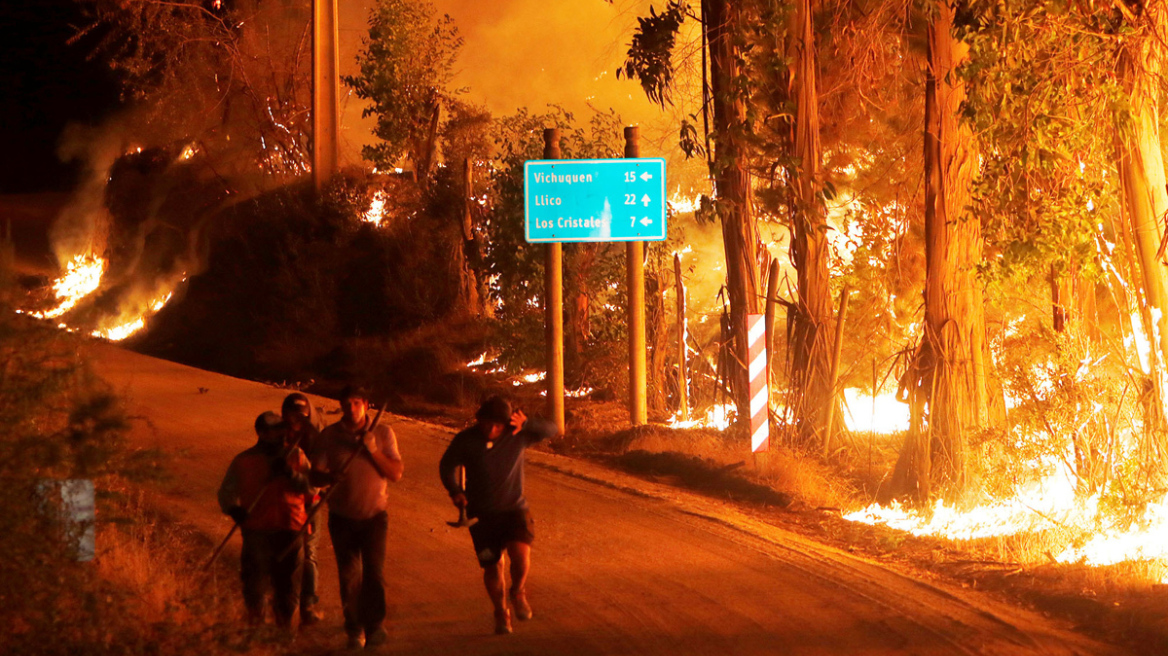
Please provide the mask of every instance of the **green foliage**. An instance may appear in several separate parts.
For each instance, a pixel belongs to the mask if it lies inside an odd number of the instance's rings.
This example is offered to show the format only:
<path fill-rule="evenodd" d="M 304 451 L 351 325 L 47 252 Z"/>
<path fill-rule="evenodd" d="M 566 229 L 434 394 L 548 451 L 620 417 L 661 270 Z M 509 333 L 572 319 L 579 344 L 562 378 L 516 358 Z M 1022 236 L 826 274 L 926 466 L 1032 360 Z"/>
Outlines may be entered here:
<path fill-rule="evenodd" d="M 1118 189 L 1112 164 L 1113 146 L 1109 129 L 1099 130 L 1112 122 L 1111 101 L 1117 97 L 1111 48 L 1095 35 L 1076 29 L 1078 17 L 1038 10 L 1050 8 L 1048 2 L 1018 1 L 986 5 L 962 33 L 970 48 L 971 60 L 961 73 L 968 83 L 969 95 L 965 110 L 982 143 L 982 168 L 973 189 L 973 205 L 982 222 L 988 248 L 986 274 L 1014 279 L 1051 273 L 1095 276 L 1095 239 L 1104 216 L 1117 214 Z"/>
<path fill-rule="evenodd" d="M 463 41 L 452 19 L 447 14 L 435 22 L 433 6 L 425 0 L 379 0 L 371 11 L 368 37 L 363 40 L 364 48 L 358 55 L 360 74 L 343 78 L 359 98 L 371 102 L 363 111 L 363 117 L 375 116 L 377 121 L 374 133 L 381 142 L 363 147 L 363 156 L 381 170 L 392 169 L 403 156 L 408 156 L 417 168 L 430 157 L 426 147 L 430 135 L 430 127 L 440 106 L 451 103 L 454 93 L 447 88 L 453 76 L 453 67 Z"/>
<path fill-rule="evenodd" d="M 677 35 L 681 25 L 687 17 L 688 3 L 677 0 L 669 0 L 659 15 L 651 5 L 649 17 L 638 17 L 638 26 L 635 31 L 623 66 L 617 69 L 617 75 L 638 80 L 647 97 L 653 102 L 663 106 L 670 100 L 674 68 L 672 58 Z"/>

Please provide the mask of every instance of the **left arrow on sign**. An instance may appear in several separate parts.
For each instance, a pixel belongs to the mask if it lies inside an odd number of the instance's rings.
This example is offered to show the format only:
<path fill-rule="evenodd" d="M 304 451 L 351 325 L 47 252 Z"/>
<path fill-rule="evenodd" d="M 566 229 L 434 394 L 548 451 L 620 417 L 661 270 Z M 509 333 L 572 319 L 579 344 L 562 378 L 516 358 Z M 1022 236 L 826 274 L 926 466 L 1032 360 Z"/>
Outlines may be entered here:
<path fill-rule="evenodd" d="M 653 175 L 647 172 L 644 172 L 640 177 L 643 181 L 647 181 L 653 178 Z"/>
<path fill-rule="evenodd" d="M 651 225 L 653 222 L 650 218 L 646 217 L 645 217 L 640 220 L 641 225 L 647 226 Z"/>

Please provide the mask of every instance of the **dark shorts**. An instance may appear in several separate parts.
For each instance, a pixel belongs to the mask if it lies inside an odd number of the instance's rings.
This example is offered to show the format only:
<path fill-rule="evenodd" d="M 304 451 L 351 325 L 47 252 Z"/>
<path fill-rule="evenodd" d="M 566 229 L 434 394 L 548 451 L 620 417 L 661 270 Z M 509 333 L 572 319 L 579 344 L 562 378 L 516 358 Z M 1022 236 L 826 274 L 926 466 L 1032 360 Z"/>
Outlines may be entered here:
<path fill-rule="evenodd" d="M 534 521 L 529 510 L 524 509 L 509 512 L 484 514 L 478 518 L 478 522 L 469 527 L 475 552 L 480 564 L 484 568 L 494 566 L 501 558 L 506 545 L 513 542 L 518 542 L 530 545 L 534 539 Z"/>

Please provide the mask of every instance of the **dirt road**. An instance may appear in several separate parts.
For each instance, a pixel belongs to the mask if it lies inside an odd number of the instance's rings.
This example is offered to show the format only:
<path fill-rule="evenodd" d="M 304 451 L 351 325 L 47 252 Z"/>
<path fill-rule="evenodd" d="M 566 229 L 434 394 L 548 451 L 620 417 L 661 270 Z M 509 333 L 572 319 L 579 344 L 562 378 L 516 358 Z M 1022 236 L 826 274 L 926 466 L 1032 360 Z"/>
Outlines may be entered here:
<path fill-rule="evenodd" d="M 436 476 L 438 458 L 452 434 L 444 428 L 386 415 L 397 434 L 406 468 L 404 479 L 390 489 L 390 541 L 387 570 L 390 574 L 392 638 L 386 654 L 711 654 L 1121 654 L 1119 650 L 1093 642 L 1032 613 L 1001 605 L 974 593 L 944 589 L 908 577 L 761 522 L 728 505 L 612 472 L 591 464 L 545 453 L 529 453 L 527 485 L 537 533 L 528 595 L 536 616 L 509 636 L 493 636 L 491 615 L 466 531 L 446 527 L 455 514 Z M 286 391 L 141 356 L 104 345 L 93 348 L 96 370 L 128 398 L 131 413 L 140 416 L 132 438 L 140 445 L 159 446 L 174 454 L 174 479 L 160 499 L 179 518 L 218 538 L 231 526 L 215 507 L 214 493 L 231 456 L 254 442 L 251 425 L 259 411 L 277 408 Z M 328 621 L 296 641 L 312 653 L 343 644 L 330 542 L 324 536 L 323 595 Z M 336 411 L 336 402 L 314 397 L 315 404 Z M 238 541 L 228 548 L 228 559 L 238 558 Z"/>

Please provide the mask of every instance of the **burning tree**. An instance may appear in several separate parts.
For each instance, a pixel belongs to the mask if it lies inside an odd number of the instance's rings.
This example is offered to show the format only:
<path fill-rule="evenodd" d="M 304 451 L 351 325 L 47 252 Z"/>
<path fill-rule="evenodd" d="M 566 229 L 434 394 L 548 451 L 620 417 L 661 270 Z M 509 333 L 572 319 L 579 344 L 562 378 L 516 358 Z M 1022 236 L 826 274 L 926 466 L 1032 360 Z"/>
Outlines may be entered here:
<path fill-rule="evenodd" d="M 140 146 L 196 143 L 224 173 L 248 176 L 257 167 L 277 177 L 298 176 L 308 171 L 310 141 L 311 57 L 310 5 L 300 6 L 254 0 L 129 0 L 78 0 L 92 20 L 79 31 L 101 35 L 95 54 L 108 64 L 121 78 L 125 96 L 132 101 L 136 117 L 132 139 Z"/>

